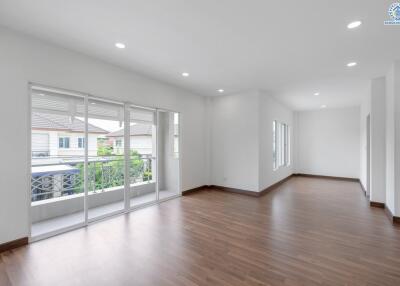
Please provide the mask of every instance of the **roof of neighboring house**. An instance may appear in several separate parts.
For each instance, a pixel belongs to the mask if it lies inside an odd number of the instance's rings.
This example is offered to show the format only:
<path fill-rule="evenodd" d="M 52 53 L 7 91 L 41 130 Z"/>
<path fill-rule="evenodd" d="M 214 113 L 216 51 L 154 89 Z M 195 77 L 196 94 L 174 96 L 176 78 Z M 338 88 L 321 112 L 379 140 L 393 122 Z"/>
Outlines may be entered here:
<path fill-rule="evenodd" d="M 69 117 L 64 115 L 50 114 L 46 113 L 42 113 L 32 112 L 32 120 L 31 125 L 33 129 L 59 130 L 73 132 L 80 132 L 84 133 L 85 129 L 85 123 L 81 119 L 75 118 L 71 121 Z M 90 124 L 88 124 L 88 132 L 93 133 L 108 134 L 109 132 L 105 130 Z"/>
<path fill-rule="evenodd" d="M 151 136 L 152 134 L 152 126 L 147 124 L 136 124 L 130 126 L 130 136 Z M 107 137 L 123 137 L 124 135 L 124 129 L 121 129 L 119 130 L 108 134 Z"/>

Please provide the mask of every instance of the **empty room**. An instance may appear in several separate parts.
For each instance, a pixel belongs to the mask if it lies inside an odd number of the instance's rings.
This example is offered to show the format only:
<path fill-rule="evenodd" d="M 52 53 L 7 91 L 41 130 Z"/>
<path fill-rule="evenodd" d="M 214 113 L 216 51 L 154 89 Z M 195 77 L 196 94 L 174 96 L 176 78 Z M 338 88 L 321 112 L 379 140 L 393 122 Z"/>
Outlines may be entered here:
<path fill-rule="evenodd" d="M 0 147 L 2 151 L 0 169 L 0 286 L 71 286 L 92 285 L 207 286 L 266 285 L 271 286 L 400 285 L 400 3 L 390 0 L 285 1 L 239 0 L 122 0 L 106 1 L 84 0 L 0 0 Z"/>

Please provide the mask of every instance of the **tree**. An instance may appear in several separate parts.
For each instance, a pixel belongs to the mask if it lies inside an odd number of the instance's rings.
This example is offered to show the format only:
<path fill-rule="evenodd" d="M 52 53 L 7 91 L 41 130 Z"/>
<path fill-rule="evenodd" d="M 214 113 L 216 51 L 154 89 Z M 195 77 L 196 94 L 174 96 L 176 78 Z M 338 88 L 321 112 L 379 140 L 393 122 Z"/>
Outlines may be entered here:
<path fill-rule="evenodd" d="M 99 146 L 97 151 L 97 155 L 100 156 L 109 156 L 113 155 L 113 147 L 111 146 Z"/>
<path fill-rule="evenodd" d="M 112 187 L 123 186 L 124 184 L 124 172 L 125 174 L 124 156 L 109 156 L 105 155 L 110 153 L 110 149 L 106 146 L 102 146 L 103 150 L 99 148 L 98 154 L 103 154 L 100 156 L 108 156 L 104 158 L 100 161 L 89 162 L 88 167 L 89 191 L 101 190 Z M 141 155 L 135 150 L 131 150 L 130 153 L 129 175 L 131 184 L 138 181 L 150 181 L 152 178 L 152 168 L 150 159 L 143 159 Z M 82 193 L 84 184 L 84 164 L 79 162 L 76 166 L 80 171 L 76 178 L 76 182 L 75 193 Z M 143 160 L 149 160 L 146 162 Z"/>

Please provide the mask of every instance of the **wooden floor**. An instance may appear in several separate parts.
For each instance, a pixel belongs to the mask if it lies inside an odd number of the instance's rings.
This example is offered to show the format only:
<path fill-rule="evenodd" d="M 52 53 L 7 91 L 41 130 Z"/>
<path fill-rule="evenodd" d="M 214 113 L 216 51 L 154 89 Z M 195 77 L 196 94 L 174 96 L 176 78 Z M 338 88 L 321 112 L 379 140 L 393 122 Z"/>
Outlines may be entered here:
<path fill-rule="evenodd" d="M 400 228 L 391 225 L 383 210 L 369 207 L 358 183 L 321 179 L 295 177 L 274 191 L 260 198 L 209 190 L 196 193 L 93 225 L 87 228 L 74 231 L 32 244 L 0 255 L 0 285 L 58 286 L 67 285 L 152 285 L 378 285 L 400 285 Z"/>

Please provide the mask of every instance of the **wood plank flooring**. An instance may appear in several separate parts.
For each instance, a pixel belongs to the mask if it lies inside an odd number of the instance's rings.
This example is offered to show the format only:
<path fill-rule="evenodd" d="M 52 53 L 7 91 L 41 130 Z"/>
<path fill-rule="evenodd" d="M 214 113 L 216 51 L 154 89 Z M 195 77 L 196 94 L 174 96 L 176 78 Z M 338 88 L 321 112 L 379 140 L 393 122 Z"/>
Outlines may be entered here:
<path fill-rule="evenodd" d="M 0 286 L 19 285 L 39 286 L 52 285 L 189 285 L 390 285 L 400 285 L 400 228 L 391 224 L 381 209 L 370 207 L 358 183 L 324 179 L 294 177 L 272 192 L 259 198 L 210 190 L 203 191 L 101 222 L 94 225 L 45 240 L 0 255 Z"/>

